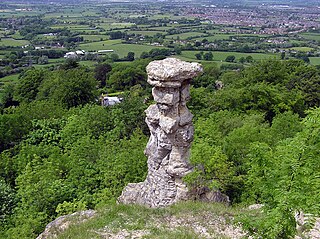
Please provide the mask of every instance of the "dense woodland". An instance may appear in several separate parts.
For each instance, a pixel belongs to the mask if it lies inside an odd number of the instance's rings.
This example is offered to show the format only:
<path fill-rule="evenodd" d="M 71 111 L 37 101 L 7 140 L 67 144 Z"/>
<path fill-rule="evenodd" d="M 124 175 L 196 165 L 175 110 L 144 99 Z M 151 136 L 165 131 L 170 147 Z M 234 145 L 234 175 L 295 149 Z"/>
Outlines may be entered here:
<path fill-rule="evenodd" d="M 152 101 L 151 91 L 146 82 L 145 66 L 153 59 L 148 58 L 126 63 L 103 63 L 92 69 L 81 66 L 71 59 L 55 70 L 31 69 L 22 73 L 16 85 L 8 85 L 1 101 L 0 132 L 0 238 L 35 238 L 44 228 L 46 224 L 58 216 L 89 208 L 100 208 L 108 204 L 113 204 L 127 183 L 143 181 L 147 172 L 146 157 L 142 154 L 150 134 L 144 120 L 144 111 Z M 264 213 L 253 219 L 244 217 L 240 219 L 247 230 L 259 238 L 290 238 L 295 232 L 294 211 L 301 211 L 319 216 L 320 174 L 319 154 L 320 148 L 320 70 L 299 60 L 269 60 L 256 63 L 240 71 L 226 71 L 213 63 L 204 64 L 204 74 L 193 80 L 191 92 L 192 98 L 188 105 L 194 115 L 195 139 L 192 148 L 191 160 L 195 171 L 184 179 L 191 188 L 207 187 L 221 191 L 229 196 L 233 204 L 244 204 L 261 203 L 265 205 Z M 110 93 L 119 92 L 124 99 L 122 103 L 111 107 L 102 107 L 99 102 L 99 95 L 106 92 Z M 216 89 L 217 79 L 223 83 L 223 89 Z"/>

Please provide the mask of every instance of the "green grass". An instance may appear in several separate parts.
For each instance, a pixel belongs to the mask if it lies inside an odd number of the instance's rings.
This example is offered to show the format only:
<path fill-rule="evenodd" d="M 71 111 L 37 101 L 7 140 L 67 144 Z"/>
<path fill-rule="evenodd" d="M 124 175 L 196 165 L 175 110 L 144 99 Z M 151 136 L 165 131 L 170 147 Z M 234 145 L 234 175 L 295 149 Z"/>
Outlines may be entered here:
<path fill-rule="evenodd" d="M 242 57 L 252 56 L 254 60 L 260 60 L 272 58 L 276 58 L 279 59 L 279 56 L 274 54 L 256 53 L 248 53 L 230 52 L 212 51 L 213 55 L 213 61 L 225 61 L 226 57 L 230 55 L 234 55 L 236 57 L 236 61 L 240 59 Z M 195 54 L 201 52 L 199 51 L 183 51 L 181 55 L 181 56 L 185 58 L 183 59 L 196 60 Z"/>
<path fill-rule="evenodd" d="M 112 22 L 108 23 L 101 23 L 97 24 L 97 27 L 100 27 L 107 31 L 109 30 L 116 29 L 114 28 L 119 29 L 125 29 L 130 27 L 134 25 L 133 23 L 128 23 L 122 22 L 124 23 L 116 22 Z"/>
<path fill-rule="evenodd" d="M 150 30 L 162 31 L 166 31 L 173 28 L 175 26 L 173 25 L 169 26 L 171 25 L 168 26 L 154 27 L 147 28 Z"/>
<path fill-rule="evenodd" d="M 309 57 L 310 61 L 311 64 L 314 65 L 320 65 L 320 57 Z"/>
<path fill-rule="evenodd" d="M 216 34 L 212 36 L 207 36 L 196 38 L 193 39 L 195 40 L 199 40 L 206 39 L 211 42 L 217 40 L 229 40 L 230 37 L 234 35 L 228 34 Z"/>
<path fill-rule="evenodd" d="M 107 41 L 103 41 L 88 43 L 80 44 L 79 48 L 86 51 L 94 51 L 103 50 L 107 50 L 111 49 L 111 46 L 121 43 L 121 40 L 105 40 Z"/>
<path fill-rule="evenodd" d="M 302 33 L 304 34 L 300 34 L 300 36 L 306 39 L 311 40 L 320 41 L 320 33 Z"/>
<path fill-rule="evenodd" d="M 93 31 L 97 30 L 87 25 L 68 24 L 59 24 L 61 25 L 56 25 L 52 26 L 53 29 L 66 28 L 70 30 L 71 31 L 75 31 L 79 32 L 84 31 Z"/>
<path fill-rule="evenodd" d="M 313 50 L 315 48 L 307 47 L 291 47 L 293 48 L 289 48 L 292 50 L 304 52 L 308 52 Z"/>
<path fill-rule="evenodd" d="M 80 44 L 79 48 L 86 51 L 92 51 L 94 52 L 100 50 L 114 50 L 113 54 L 114 53 L 118 54 L 121 57 L 127 56 L 128 52 L 133 52 L 135 53 L 135 57 L 139 57 L 143 51 L 148 52 L 152 49 L 157 48 L 159 47 L 147 45 L 129 44 L 123 44 L 122 45 L 121 40 L 108 40 L 106 41 L 96 42 L 90 43 Z M 112 53 L 107 53 L 110 54 Z"/>
<path fill-rule="evenodd" d="M 120 235 L 120 233 L 127 233 L 129 238 L 134 238 L 136 232 L 143 236 L 138 238 L 161 239 L 199 239 L 204 237 L 197 230 L 195 225 L 205 227 L 212 238 L 231 238 L 218 232 L 217 227 L 222 231 L 232 224 L 233 217 L 245 213 L 238 208 L 228 207 L 220 204 L 208 203 L 183 202 L 166 208 L 152 209 L 135 205 L 108 205 L 98 211 L 98 215 L 78 225 L 73 225 L 63 232 L 58 235 L 58 239 L 63 239 L 67 238 L 72 239 L 107 238 L 112 235 Z M 222 222 L 214 223 L 222 217 L 225 219 L 226 223 Z M 77 222 L 76 217 L 72 221 Z"/>
<path fill-rule="evenodd" d="M 129 52 L 134 52 L 136 58 L 140 56 L 142 52 L 148 52 L 153 49 L 155 48 L 159 48 L 160 47 L 146 45 L 128 44 L 118 44 L 112 46 L 111 49 L 113 49 L 115 53 L 122 57 L 126 56 L 128 53 Z"/>
<path fill-rule="evenodd" d="M 0 45 L 3 46 L 10 46 L 17 47 L 26 45 L 30 44 L 30 42 L 26 40 L 16 40 L 12 38 L 1 38 Z"/>
<path fill-rule="evenodd" d="M 12 75 L 6 76 L 2 78 L 0 78 L 0 82 L 7 83 L 14 83 L 18 81 L 19 74 L 16 74 Z"/>
<path fill-rule="evenodd" d="M 104 35 L 79 35 L 84 38 L 84 41 L 93 41 L 91 42 L 96 41 L 101 41 L 102 38 L 104 40 L 102 41 L 108 40 L 108 36 Z"/>
<path fill-rule="evenodd" d="M 12 35 L 10 35 L 10 37 L 16 40 L 22 40 L 24 37 L 20 35 L 21 34 L 17 31 Z"/>
<path fill-rule="evenodd" d="M 160 33 L 161 34 L 165 34 L 165 32 L 161 31 L 128 31 L 129 34 L 135 33 L 133 34 L 138 34 L 146 36 L 153 36 Z"/>
<path fill-rule="evenodd" d="M 79 64 L 83 66 L 90 67 L 92 67 L 97 64 L 96 62 L 92 61 L 79 61 Z"/>
<path fill-rule="evenodd" d="M 207 34 L 200 32 L 188 32 L 184 33 L 171 35 L 166 36 L 167 39 L 177 39 L 178 37 L 182 40 L 184 40 L 190 37 L 201 37 L 205 38 L 207 35 Z"/>

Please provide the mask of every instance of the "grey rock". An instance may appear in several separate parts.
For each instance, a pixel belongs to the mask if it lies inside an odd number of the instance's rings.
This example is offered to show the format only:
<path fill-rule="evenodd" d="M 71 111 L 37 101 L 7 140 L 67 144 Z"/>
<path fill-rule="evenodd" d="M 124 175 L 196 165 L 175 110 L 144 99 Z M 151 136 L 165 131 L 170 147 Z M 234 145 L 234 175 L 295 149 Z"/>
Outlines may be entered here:
<path fill-rule="evenodd" d="M 58 234 L 59 234 L 71 226 L 71 225 L 78 224 L 82 223 L 89 219 L 94 217 L 96 215 L 96 211 L 92 210 L 88 210 L 84 211 L 81 211 L 71 214 L 59 217 L 47 225 L 45 229 L 36 239 L 42 239 L 57 238 Z"/>
<path fill-rule="evenodd" d="M 189 199 L 189 189 L 182 179 L 186 175 L 193 170 L 189 162 L 190 148 L 193 138 L 194 129 L 192 123 L 192 115 L 186 106 L 186 102 L 190 99 L 190 79 L 202 72 L 202 67 L 197 63 L 189 63 L 173 58 L 168 58 L 164 60 L 151 62 L 147 67 L 148 81 L 154 87 L 152 93 L 156 104 L 150 106 L 146 111 L 146 122 L 149 128 L 151 135 L 149 141 L 145 150 L 145 154 L 148 158 L 148 174 L 144 182 L 133 184 L 131 183 L 126 186 L 118 200 L 119 203 L 132 204 L 139 204 L 151 207 L 158 207 L 167 206 L 179 201 Z"/>
<path fill-rule="evenodd" d="M 197 63 L 191 63 L 185 62 L 175 58 L 168 58 L 163 60 L 150 62 L 146 69 L 148 76 L 148 81 L 151 85 L 160 87 L 175 88 L 180 88 L 183 81 L 189 80 L 197 76 L 201 72 L 203 71 L 201 65 Z"/>

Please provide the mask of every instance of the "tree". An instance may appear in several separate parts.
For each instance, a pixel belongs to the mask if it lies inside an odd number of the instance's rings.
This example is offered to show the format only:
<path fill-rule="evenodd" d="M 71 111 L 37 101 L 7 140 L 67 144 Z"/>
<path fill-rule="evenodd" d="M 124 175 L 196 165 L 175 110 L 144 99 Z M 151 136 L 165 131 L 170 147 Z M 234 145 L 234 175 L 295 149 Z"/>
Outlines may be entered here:
<path fill-rule="evenodd" d="M 243 57 L 242 56 L 239 60 L 239 62 L 243 64 L 244 63 L 246 62 L 246 59 Z"/>
<path fill-rule="evenodd" d="M 48 64 L 48 56 L 44 55 L 38 58 L 38 64 L 42 65 L 47 64 Z"/>
<path fill-rule="evenodd" d="M 111 60 L 114 61 L 114 62 L 119 60 L 119 55 L 115 53 L 112 53 L 110 56 Z"/>
<path fill-rule="evenodd" d="M 234 55 L 230 55 L 226 57 L 225 61 L 228 62 L 234 62 L 235 60 L 235 56 Z"/>
<path fill-rule="evenodd" d="M 79 64 L 77 59 L 69 58 L 67 58 L 64 64 L 62 64 L 59 68 L 59 69 L 66 70 L 73 69 L 79 67 Z"/>
<path fill-rule="evenodd" d="M 196 47 L 197 47 L 201 46 L 201 42 L 200 41 L 196 41 L 194 45 Z"/>
<path fill-rule="evenodd" d="M 33 70 L 29 70 L 22 76 L 17 85 L 16 92 L 16 98 L 21 102 L 30 102 L 36 99 L 39 89 L 38 89 L 42 82 L 47 76 L 47 72 L 45 70 L 39 69 L 31 69 Z"/>
<path fill-rule="evenodd" d="M 177 55 L 181 55 L 182 50 L 181 47 L 177 46 L 176 47 L 175 45 L 174 50 Z"/>
<path fill-rule="evenodd" d="M 197 60 L 201 60 L 202 58 L 202 54 L 200 53 L 196 53 L 195 55 L 197 59 Z"/>
<path fill-rule="evenodd" d="M 203 55 L 204 60 L 211 61 L 213 59 L 213 55 L 212 52 L 208 52 Z"/>
<path fill-rule="evenodd" d="M 112 69 L 111 65 L 106 63 L 104 63 L 96 66 L 94 70 L 95 74 L 95 79 L 100 83 L 100 87 L 102 87 L 106 86 L 106 81 L 107 75 Z"/>
<path fill-rule="evenodd" d="M 131 65 L 132 64 L 122 64 L 120 65 L 116 65 L 111 72 L 107 84 L 111 87 L 116 91 L 127 89 L 129 89 L 133 86 L 139 84 L 143 86 L 146 86 L 146 78 L 147 78 L 145 70 L 140 66 L 136 67 Z"/>
<path fill-rule="evenodd" d="M 9 84 L 4 87 L 0 100 L 0 109 L 2 108 L 6 108 L 12 106 L 16 106 L 20 103 L 14 99 L 14 86 L 13 84 Z"/>
<path fill-rule="evenodd" d="M 126 60 L 131 61 L 133 61 L 135 58 L 135 53 L 133 52 L 128 52 L 126 59 Z"/>
<path fill-rule="evenodd" d="M 76 106 L 85 104 L 93 101 L 96 95 L 96 89 L 97 83 L 93 76 L 91 72 L 89 72 L 84 68 L 76 68 L 78 69 L 67 70 L 63 70 L 57 71 L 50 75 L 41 85 L 39 89 L 38 98 L 41 99 L 50 99 L 56 102 L 59 102 L 63 105 L 68 108 Z"/>
<path fill-rule="evenodd" d="M 140 56 L 141 59 L 145 59 L 150 57 L 148 53 L 146 52 L 142 52 Z"/>
<path fill-rule="evenodd" d="M 311 213 L 317 216 L 320 212 L 319 200 L 320 190 L 320 179 L 318 176 L 320 169 L 319 162 L 319 150 L 320 142 L 319 138 L 320 128 L 320 110 L 318 108 L 308 112 L 309 114 L 303 122 L 303 130 L 294 137 L 284 140 L 280 143 L 274 149 L 265 144 L 253 144 L 249 153 L 250 160 L 247 164 L 251 166 L 248 175 L 247 188 L 252 197 L 265 204 L 264 216 L 254 223 L 246 222 L 248 229 L 263 238 L 292 238 L 296 232 L 296 221 L 293 214 L 297 212 Z"/>
<path fill-rule="evenodd" d="M 7 226 L 7 222 L 9 218 L 13 213 L 14 207 L 16 206 L 17 200 L 16 196 L 13 189 L 8 185 L 2 177 L 0 177 L 0 226 L 1 232 Z"/>
<path fill-rule="evenodd" d="M 247 56 L 246 59 L 247 62 L 249 63 L 253 62 L 253 57 L 251 56 Z"/>
<path fill-rule="evenodd" d="M 126 34 L 120 31 L 115 31 L 117 32 L 110 32 L 110 37 L 111 41 L 113 39 L 120 39 L 124 37 L 125 35 Z"/>

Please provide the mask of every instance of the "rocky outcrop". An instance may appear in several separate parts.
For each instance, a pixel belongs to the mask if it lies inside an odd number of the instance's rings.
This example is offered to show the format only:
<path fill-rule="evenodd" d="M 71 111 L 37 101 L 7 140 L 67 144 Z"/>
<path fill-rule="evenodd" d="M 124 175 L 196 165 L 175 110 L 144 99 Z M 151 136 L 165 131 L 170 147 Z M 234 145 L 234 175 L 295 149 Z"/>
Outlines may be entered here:
<path fill-rule="evenodd" d="M 127 185 L 118 199 L 118 202 L 128 204 L 133 203 L 155 207 L 167 206 L 181 200 L 188 200 L 188 188 L 181 178 L 192 171 L 188 160 L 189 156 L 190 147 L 193 137 L 194 129 L 192 123 L 192 114 L 185 105 L 190 98 L 190 80 L 202 71 L 202 67 L 197 63 L 188 63 L 172 58 L 168 58 L 164 60 L 151 62 L 147 67 L 148 79 L 148 83 L 153 85 L 152 94 L 156 103 L 150 106 L 146 111 L 146 122 L 150 130 L 151 135 L 149 141 L 145 150 L 145 154 L 148 158 L 148 174 L 146 180 L 140 183 Z"/>
<path fill-rule="evenodd" d="M 47 225 L 45 229 L 36 239 L 42 239 L 57 238 L 58 235 L 67 229 L 72 225 L 79 224 L 84 222 L 89 219 L 93 218 L 96 214 L 96 211 L 92 210 L 85 210 L 87 211 L 83 211 L 75 212 L 75 213 L 59 217 Z"/>

